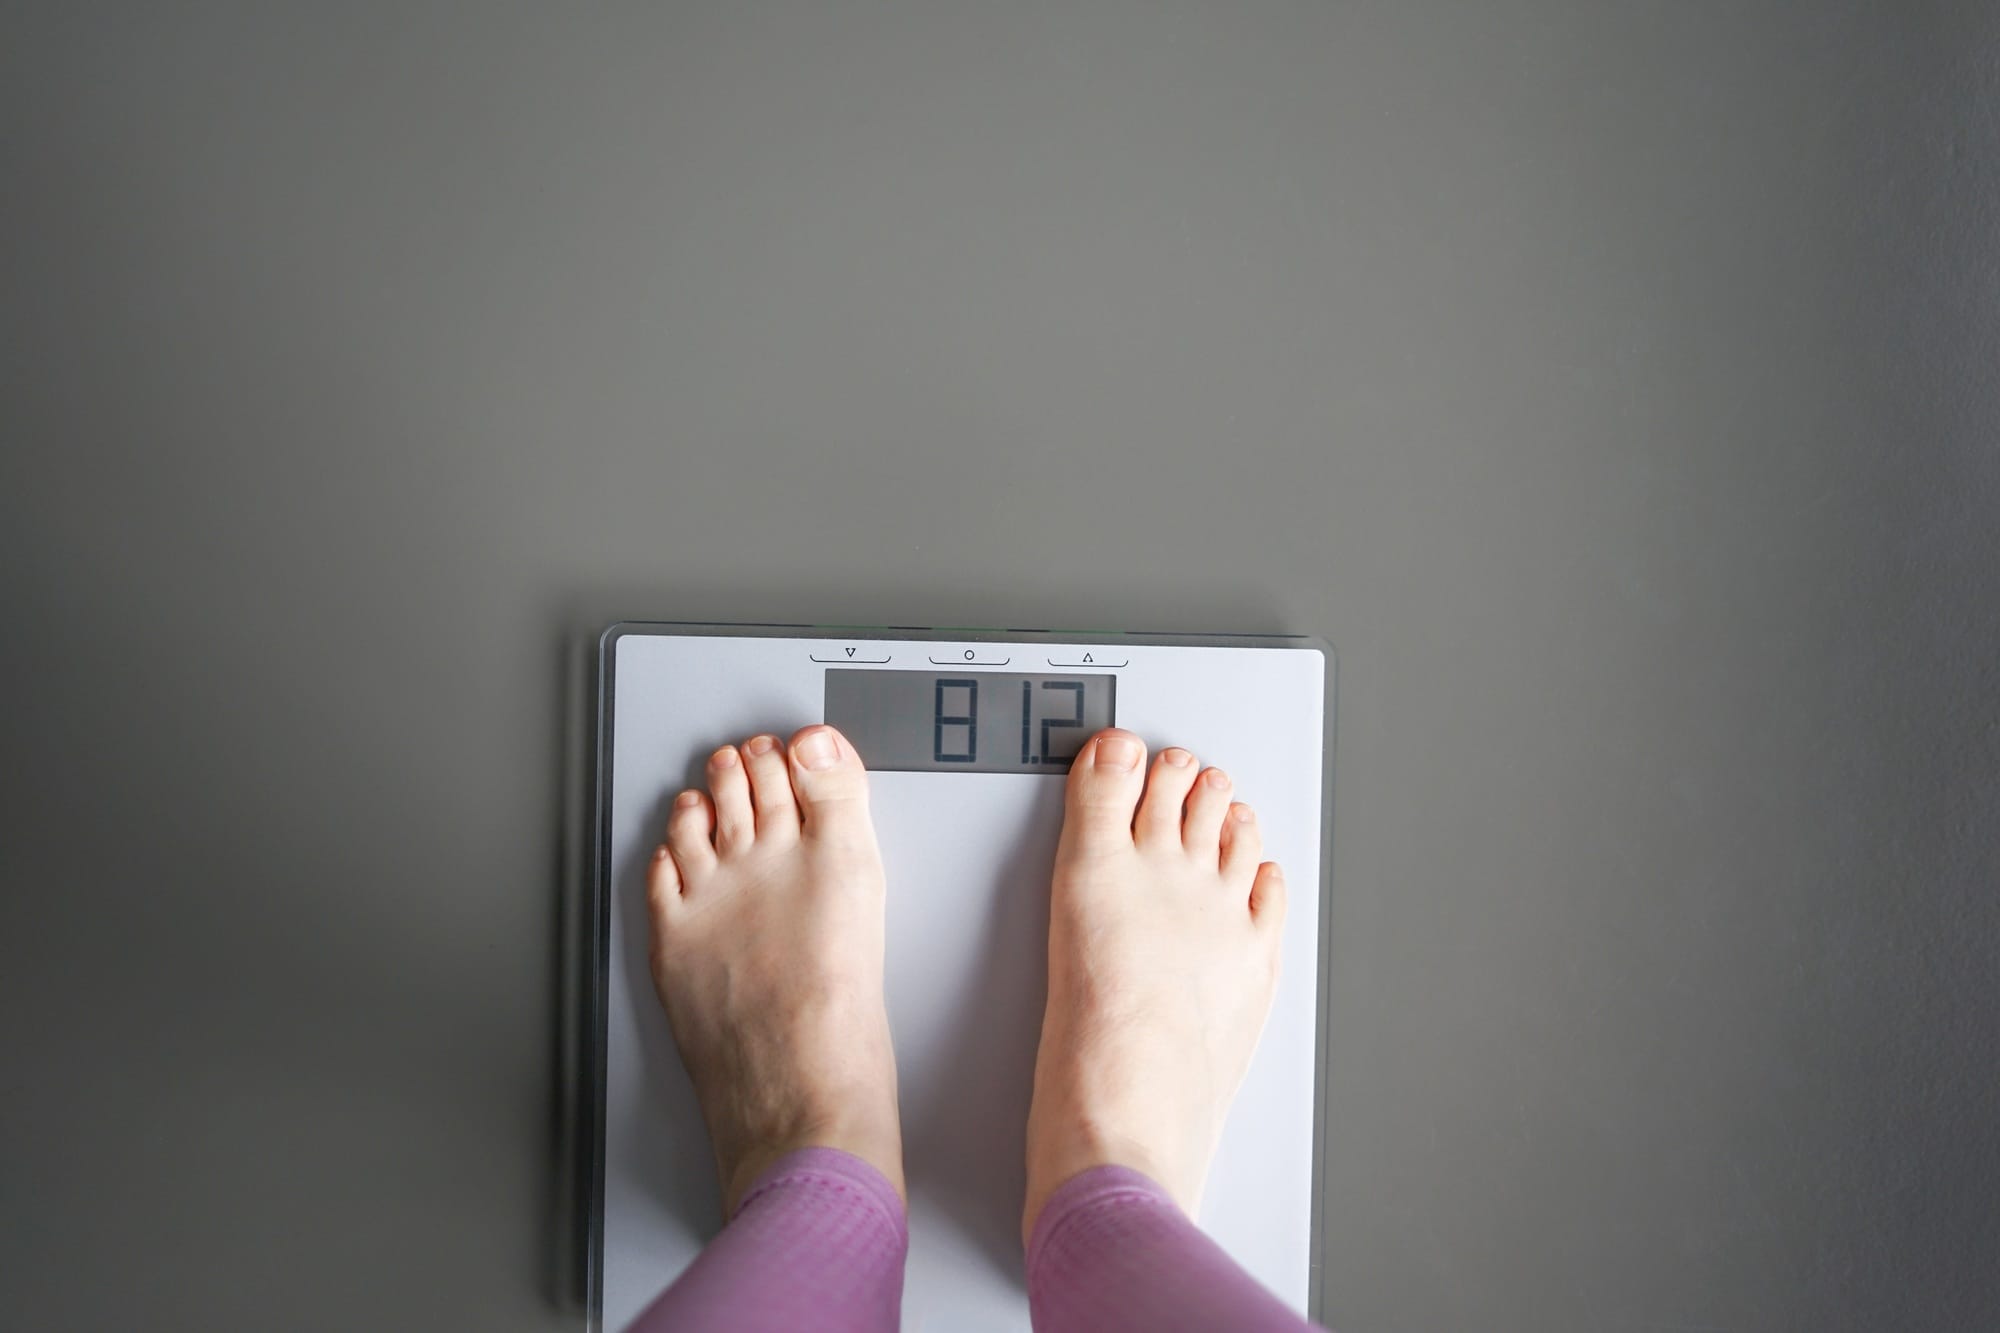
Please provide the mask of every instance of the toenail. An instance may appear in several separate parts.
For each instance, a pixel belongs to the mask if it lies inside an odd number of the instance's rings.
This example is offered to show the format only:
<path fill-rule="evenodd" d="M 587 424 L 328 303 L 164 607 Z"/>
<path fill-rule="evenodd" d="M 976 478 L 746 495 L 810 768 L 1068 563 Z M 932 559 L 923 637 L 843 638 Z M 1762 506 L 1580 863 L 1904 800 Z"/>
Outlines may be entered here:
<path fill-rule="evenodd" d="M 774 737 L 767 735 L 760 735 L 747 740 L 745 747 L 751 754 L 762 755 L 770 752 L 776 743 Z"/>
<path fill-rule="evenodd" d="M 1123 770 L 1129 770 L 1136 767 L 1142 748 L 1134 738 L 1120 735 L 1100 737 L 1096 748 L 1095 761 L 1096 767 Z"/>
<path fill-rule="evenodd" d="M 727 768 L 733 766 L 736 761 L 736 755 L 733 747 L 723 747 L 715 752 L 711 757 L 711 766 L 718 768 Z"/>
<path fill-rule="evenodd" d="M 693 789 L 680 792 L 675 801 L 676 808 L 687 809 L 692 808 L 699 804 L 701 798 L 699 793 Z"/>
<path fill-rule="evenodd" d="M 838 747 L 831 734 L 824 730 L 816 730 L 808 733 L 795 744 L 794 753 L 805 768 L 815 770 L 822 770 L 832 767 L 838 759 Z"/>
<path fill-rule="evenodd" d="M 1218 769 L 1210 769 L 1206 775 L 1206 782 L 1210 787 L 1218 790 L 1227 788 L 1230 784 L 1230 780 L 1226 773 Z"/>
<path fill-rule="evenodd" d="M 1168 764 L 1178 768 L 1187 766 L 1193 761 L 1193 756 L 1183 749 L 1176 747 L 1165 751 L 1163 757 Z"/>
<path fill-rule="evenodd" d="M 1250 807 L 1242 805 L 1237 805 L 1232 812 L 1234 820 L 1240 823 L 1250 823 L 1254 818 L 1254 813 Z"/>
<path fill-rule="evenodd" d="M 664 860 L 669 854 L 669 848 L 664 844 L 657 846 L 653 854 L 654 860 Z"/>

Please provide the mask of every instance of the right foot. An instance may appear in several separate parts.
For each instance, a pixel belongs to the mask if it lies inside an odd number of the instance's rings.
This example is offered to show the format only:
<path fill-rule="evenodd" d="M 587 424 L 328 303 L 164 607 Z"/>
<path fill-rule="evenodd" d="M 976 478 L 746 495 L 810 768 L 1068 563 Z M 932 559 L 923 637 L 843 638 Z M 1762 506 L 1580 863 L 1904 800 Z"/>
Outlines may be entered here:
<path fill-rule="evenodd" d="M 1024 1242 L 1051 1192 L 1065 1180 L 1096 1165 L 1121 1165 L 1155 1180 L 1192 1218 L 1230 1103 L 1246 1071 L 1275 993 L 1284 907 L 1283 877 L 1276 863 L 1260 862 L 1261 842 L 1251 808 L 1231 800 L 1229 778 L 1180 749 L 1165 749 L 1146 772 L 1143 744 L 1129 732 L 1108 728 L 1083 745 L 1070 771 L 1051 898 L 1048 994 L 1029 1117 Z"/>

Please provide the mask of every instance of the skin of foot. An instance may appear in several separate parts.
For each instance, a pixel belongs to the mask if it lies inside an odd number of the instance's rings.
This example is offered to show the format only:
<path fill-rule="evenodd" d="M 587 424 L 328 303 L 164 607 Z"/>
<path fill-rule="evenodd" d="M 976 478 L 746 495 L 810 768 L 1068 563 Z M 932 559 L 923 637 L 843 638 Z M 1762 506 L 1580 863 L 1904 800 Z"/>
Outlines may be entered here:
<path fill-rule="evenodd" d="M 651 973 L 709 1128 L 728 1218 L 753 1180 L 777 1157 L 800 1147 L 840 1148 L 871 1164 L 904 1193 L 895 1068 L 884 998 L 885 883 L 868 804 L 867 776 L 853 746 L 833 727 L 804 727 L 786 743 L 766 734 L 718 750 L 707 760 L 708 791 L 682 791 L 671 806 L 665 843 L 654 852 L 648 874 Z"/>
<path fill-rule="evenodd" d="M 1285 895 L 1280 867 L 1262 860 L 1255 812 L 1233 799 L 1230 778 L 1180 748 L 1165 749 L 1147 766 L 1143 742 L 1127 731 L 1106 729 L 1085 742 L 1070 770 L 1052 886 L 1048 994 L 1036 1066 L 1027 1140 L 1028 1187 L 1022 1226 L 1025 1243 L 1047 1198 L 1063 1181 L 1093 1166 L 1120 1164 L 1158 1182 L 1192 1218 L 1230 1104 L 1247 1069 L 1276 991 Z"/>

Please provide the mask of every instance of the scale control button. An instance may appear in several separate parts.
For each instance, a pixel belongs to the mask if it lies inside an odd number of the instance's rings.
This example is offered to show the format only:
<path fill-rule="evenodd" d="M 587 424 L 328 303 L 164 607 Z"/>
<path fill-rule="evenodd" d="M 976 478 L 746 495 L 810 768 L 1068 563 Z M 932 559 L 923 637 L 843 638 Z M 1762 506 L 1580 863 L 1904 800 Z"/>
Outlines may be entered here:
<path fill-rule="evenodd" d="M 858 655 L 856 646 L 843 646 L 840 654 L 832 656 L 821 656 L 815 653 L 809 653 L 810 660 L 816 663 L 829 664 L 886 664 L 892 660 L 889 655 L 871 656 Z M 869 652 L 880 652 L 870 648 Z"/>
<path fill-rule="evenodd" d="M 1121 668 L 1129 665 L 1129 659 L 1111 660 L 1097 657 L 1094 652 L 1084 652 L 1078 660 L 1060 660 L 1053 658 L 1046 659 L 1048 665 L 1053 667 L 1068 668 L 1086 667 L 1093 668 Z"/>
<path fill-rule="evenodd" d="M 981 658 L 977 654 L 977 650 L 970 648 L 962 649 L 961 655 L 941 658 L 936 656 L 929 657 L 929 661 L 935 665 L 989 665 L 996 666 L 1005 665 L 1011 662 L 1011 657 L 996 659 Z"/>

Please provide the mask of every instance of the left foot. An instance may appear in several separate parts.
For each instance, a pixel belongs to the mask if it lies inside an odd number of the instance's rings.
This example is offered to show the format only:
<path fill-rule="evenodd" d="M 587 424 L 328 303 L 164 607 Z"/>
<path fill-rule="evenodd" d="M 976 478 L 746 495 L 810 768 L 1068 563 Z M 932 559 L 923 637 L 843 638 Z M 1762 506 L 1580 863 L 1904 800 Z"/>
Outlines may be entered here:
<path fill-rule="evenodd" d="M 803 1146 L 841 1149 L 867 1161 L 904 1193 L 895 1068 L 884 998 L 885 884 L 868 805 L 866 775 L 856 751 L 834 728 L 818 724 L 798 732 L 788 746 L 768 734 L 714 752 L 708 763 L 709 792 L 683 791 L 673 804 L 666 843 L 654 853 L 649 875 L 652 974 L 709 1128 L 728 1217 L 765 1166 Z"/>

